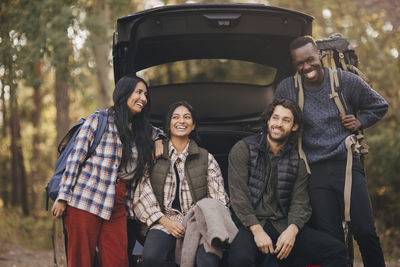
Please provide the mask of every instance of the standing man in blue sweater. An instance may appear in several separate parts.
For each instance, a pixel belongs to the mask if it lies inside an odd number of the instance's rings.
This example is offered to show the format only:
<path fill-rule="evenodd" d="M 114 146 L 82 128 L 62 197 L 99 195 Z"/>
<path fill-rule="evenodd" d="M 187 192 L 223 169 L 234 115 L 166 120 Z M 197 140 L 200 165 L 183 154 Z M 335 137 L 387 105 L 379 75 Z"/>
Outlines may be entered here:
<path fill-rule="evenodd" d="M 290 45 L 290 50 L 294 67 L 301 77 L 304 90 L 304 107 L 303 111 L 304 121 L 303 147 L 311 170 L 309 189 L 311 204 L 313 210 L 311 221 L 315 228 L 326 232 L 343 241 L 344 237 L 342 223 L 344 216 L 344 189 L 347 153 L 345 143 L 345 139 L 355 131 L 367 128 L 381 119 L 388 110 L 388 103 L 375 91 L 360 78 L 352 73 L 343 71 L 340 83 L 347 109 L 355 112 L 350 115 L 340 115 L 334 100 L 330 98 L 331 90 L 329 70 L 321 65 L 321 57 L 315 42 L 311 36 L 304 36 L 295 39 Z M 376 233 L 368 191 L 363 167 L 357 157 L 353 157 L 350 214 L 351 219 L 349 228 L 358 243 L 365 267 L 376 267 L 385 266 L 384 258 L 379 239 Z M 295 87 L 293 77 L 288 77 L 279 84 L 275 94 L 275 98 L 288 98 L 296 101 L 298 92 Z"/>

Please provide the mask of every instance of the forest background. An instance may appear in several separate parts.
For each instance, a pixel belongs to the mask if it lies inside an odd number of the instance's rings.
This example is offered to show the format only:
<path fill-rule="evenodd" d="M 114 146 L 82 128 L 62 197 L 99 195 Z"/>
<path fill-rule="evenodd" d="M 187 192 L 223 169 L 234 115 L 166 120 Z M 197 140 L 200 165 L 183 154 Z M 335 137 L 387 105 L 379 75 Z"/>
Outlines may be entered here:
<path fill-rule="evenodd" d="M 45 208 L 44 189 L 52 173 L 57 155 L 56 146 L 71 124 L 80 118 L 88 115 L 97 108 L 103 108 L 111 105 L 111 94 L 114 87 L 111 50 L 112 36 L 117 18 L 134 12 L 161 5 L 180 4 L 184 1 L 152 0 L 148 1 L 128 0 L 1 0 L 0 7 L 0 240 L 11 240 L 15 243 L 40 249 L 51 249 L 50 235 L 53 220 Z M 313 24 L 313 36 L 318 39 L 327 37 L 336 32 L 340 32 L 347 37 L 354 46 L 360 60 L 360 68 L 371 80 L 374 88 L 390 102 L 389 112 L 381 122 L 366 131 L 367 141 L 371 147 L 367 160 L 367 179 L 377 227 L 382 241 L 386 258 L 400 260 L 400 109 L 400 74 L 400 0 L 271 0 L 258 3 L 297 10 L 315 17 Z"/>

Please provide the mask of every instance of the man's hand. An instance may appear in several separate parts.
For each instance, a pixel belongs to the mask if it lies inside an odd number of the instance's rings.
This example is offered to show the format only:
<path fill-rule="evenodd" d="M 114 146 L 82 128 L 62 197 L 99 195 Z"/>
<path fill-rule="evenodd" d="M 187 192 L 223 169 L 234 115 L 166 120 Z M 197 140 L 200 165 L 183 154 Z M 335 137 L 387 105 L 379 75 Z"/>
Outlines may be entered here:
<path fill-rule="evenodd" d="M 158 222 L 165 227 L 168 231 L 170 233 L 176 238 L 181 238 L 184 236 L 185 232 L 185 228 L 180 223 L 167 218 L 164 216 L 160 218 Z"/>
<path fill-rule="evenodd" d="M 353 114 L 351 115 L 341 115 L 341 122 L 345 128 L 351 131 L 352 132 L 354 132 L 360 129 L 362 125 L 362 124 Z"/>
<path fill-rule="evenodd" d="M 254 225 L 250 226 L 250 229 L 253 234 L 255 242 L 260 251 L 266 254 L 273 253 L 274 249 L 273 248 L 273 243 L 271 239 L 268 235 L 264 230 L 260 224 L 256 224 L 258 225 Z"/>
<path fill-rule="evenodd" d="M 164 151 L 163 147 L 164 148 L 163 144 L 163 140 L 159 139 L 157 139 L 154 143 L 154 148 L 155 158 L 159 158 L 163 153 L 164 152 L 163 149 Z"/>
<path fill-rule="evenodd" d="M 274 252 L 275 254 L 278 253 L 277 258 L 280 260 L 284 259 L 288 257 L 293 247 L 295 242 L 296 236 L 299 230 L 297 226 L 294 224 L 292 224 L 288 226 L 286 230 L 282 232 L 277 241 L 276 248 Z"/>
<path fill-rule="evenodd" d="M 67 205 L 67 202 L 63 200 L 59 200 L 55 201 L 51 210 L 52 214 L 57 218 L 60 218 L 65 210 Z"/>

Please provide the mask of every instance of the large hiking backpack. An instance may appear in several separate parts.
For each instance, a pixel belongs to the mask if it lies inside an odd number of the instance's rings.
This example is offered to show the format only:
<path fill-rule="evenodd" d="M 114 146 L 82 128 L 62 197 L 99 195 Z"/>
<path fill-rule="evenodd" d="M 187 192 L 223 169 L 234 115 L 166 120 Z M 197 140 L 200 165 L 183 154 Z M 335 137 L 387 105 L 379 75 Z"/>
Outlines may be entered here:
<path fill-rule="evenodd" d="M 336 69 L 336 68 L 351 72 L 359 76 L 366 82 L 369 84 L 371 83 L 364 73 L 361 72 L 358 68 L 359 60 L 357 55 L 353 47 L 350 43 L 346 37 L 339 33 L 335 33 L 327 38 L 316 40 L 317 47 L 320 52 L 322 56 L 322 63 L 326 68 Z"/>
<path fill-rule="evenodd" d="M 54 201 L 57 197 L 60 186 L 61 179 L 66 168 L 67 159 L 70 153 L 71 153 L 76 141 L 76 137 L 78 134 L 83 124 L 87 120 L 84 118 L 82 118 L 74 124 L 63 138 L 58 146 L 58 151 L 59 155 L 55 165 L 55 170 L 53 175 L 46 187 L 46 210 L 48 210 L 49 197 Z M 105 110 L 97 110 L 95 113 L 98 118 L 99 123 L 97 128 L 94 134 L 94 140 L 86 156 L 85 161 L 91 156 L 100 142 L 102 136 L 105 131 L 108 119 L 108 112 Z"/>
<path fill-rule="evenodd" d="M 322 64 L 329 69 L 332 89 L 332 97 L 338 107 L 340 114 L 351 114 L 354 112 L 347 109 L 347 107 L 343 97 L 341 85 L 341 72 L 342 70 L 351 72 L 359 76 L 367 83 L 371 85 L 369 80 L 365 74 L 358 69 L 359 59 L 353 47 L 345 36 L 339 33 L 336 33 L 327 38 L 316 40 L 317 47 L 322 56 Z M 359 155 L 363 162 L 365 156 L 368 154 L 369 146 L 365 143 L 364 136 L 362 131 L 358 131 L 356 134 L 357 142 L 354 148 L 354 153 Z"/>

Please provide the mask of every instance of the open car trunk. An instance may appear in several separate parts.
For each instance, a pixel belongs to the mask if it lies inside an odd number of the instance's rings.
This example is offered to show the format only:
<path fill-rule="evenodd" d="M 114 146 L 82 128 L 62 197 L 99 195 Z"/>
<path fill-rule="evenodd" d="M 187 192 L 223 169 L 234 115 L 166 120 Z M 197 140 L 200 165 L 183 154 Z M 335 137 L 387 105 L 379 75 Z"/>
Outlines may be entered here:
<path fill-rule="evenodd" d="M 149 89 L 152 102 L 152 123 L 161 126 L 169 104 L 179 100 L 187 100 L 197 110 L 198 120 L 198 131 L 201 138 L 200 144 L 214 154 L 220 164 L 225 180 L 227 179 L 227 156 L 232 145 L 240 139 L 261 129 L 259 122 L 260 114 L 272 99 L 275 86 L 282 79 L 292 74 L 290 55 L 288 46 L 293 39 L 299 36 L 311 34 L 313 18 L 305 14 L 285 9 L 257 4 L 186 4 L 156 8 L 132 14 L 118 19 L 114 35 L 113 52 L 114 72 L 115 82 L 128 73 L 141 73 L 150 67 L 195 59 L 218 59 L 243 61 L 269 67 L 274 69 L 273 79 L 264 84 L 255 84 L 251 82 L 252 71 L 248 73 L 246 82 L 236 82 L 197 79 L 192 81 L 189 76 L 184 82 L 175 83 L 170 81 L 160 84 L 154 84 L 151 79 Z M 156 76 L 169 74 L 156 72 Z M 218 68 L 209 70 L 218 73 Z"/>

